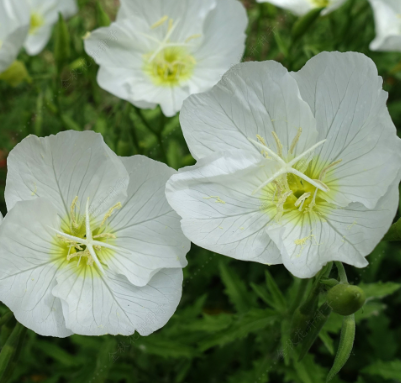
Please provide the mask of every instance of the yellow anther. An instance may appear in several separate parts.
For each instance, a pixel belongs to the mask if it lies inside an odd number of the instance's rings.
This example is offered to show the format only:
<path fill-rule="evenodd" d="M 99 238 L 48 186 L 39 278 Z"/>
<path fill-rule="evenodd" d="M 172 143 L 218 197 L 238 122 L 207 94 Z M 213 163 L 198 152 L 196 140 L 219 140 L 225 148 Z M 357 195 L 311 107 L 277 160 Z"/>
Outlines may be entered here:
<path fill-rule="evenodd" d="M 199 34 L 195 34 L 190 36 L 185 40 L 185 43 L 187 43 L 194 39 L 200 38 L 203 35 Z"/>
<path fill-rule="evenodd" d="M 297 144 L 302 133 L 302 128 L 300 127 L 297 134 L 294 138 L 291 144 L 289 153 L 292 154 L 295 148 L 296 144 Z"/>
<path fill-rule="evenodd" d="M 110 217 L 115 209 L 120 209 L 122 208 L 122 204 L 119 202 L 111 208 L 109 210 L 105 215 L 102 222 L 101 221 L 100 227 L 102 227 L 105 223 L 108 218 L 110 218 Z"/>
<path fill-rule="evenodd" d="M 215 199 L 216 204 L 217 203 L 221 203 L 224 204 L 227 203 L 219 197 L 217 196 L 211 196 L 209 197 L 202 197 L 205 199 Z"/>
<path fill-rule="evenodd" d="M 168 20 L 168 16 L 166 15 L 164 16 L 150 27 L 152 28 L 150 29 L 154 29 L 162 25 Z"/>
<path fill-rule="evenodd" d="M 70 214 L 71 222 L 72 226 L 76 229 L 79 228 L 79 224 L 78 224 L 75 212 L 76 205 L 78 200 L 78 196 L 76 196 L 73 201 L 70 208 Z"/>
<path fill-rule="evenodd" d="M 341 158 L 340 160 L 336 161 L 328 166 L 322 170 L 319 176 L 319 180 L 322 180 L 325 175 L 326 175 L 327 171 L 336 165 L 342 162 Z"/>
<path fill-rule="evenodd" d="M 114 234 L 108 233 L 101 233 L 103 234 L 99 234 L 93 237 L 94 239 L 98 238 L 115 239 L 116 239 L 116 236 Z"/>
<path fill-rule="evenodd" d="M 277 152 L 278 156 L 282 158 L 282 154 L 283 146 L 280 141 L 277 135 L 273 130 L 272 133 L 272 134 L 276 142 L 277 148 Z"/>
<path fill-rule="evenodd" d="M 277 212 L 275 218 L 277 222 L 280 220 L 284 213 L 284 205 L 287 199 L 293 192 L 290 190 L 286 192 L 279 198 L 279 199 L 277 203 Z"/>

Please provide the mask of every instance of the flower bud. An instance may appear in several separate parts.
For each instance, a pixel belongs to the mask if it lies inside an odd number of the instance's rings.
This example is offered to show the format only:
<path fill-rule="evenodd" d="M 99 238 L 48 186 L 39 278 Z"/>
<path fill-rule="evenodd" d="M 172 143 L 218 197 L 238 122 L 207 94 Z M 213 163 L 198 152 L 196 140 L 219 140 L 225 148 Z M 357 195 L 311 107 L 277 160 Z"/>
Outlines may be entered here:
<path fill-rule="evenodd" d="M 357 286 L 346 284 L 340 283 L 329 290 L 327 294 L 327 300 L 330 305 L 335 313 L 346 316 L 354 313 L 362 307 L 365 302 L 365 294 L 363 290 Z"/>

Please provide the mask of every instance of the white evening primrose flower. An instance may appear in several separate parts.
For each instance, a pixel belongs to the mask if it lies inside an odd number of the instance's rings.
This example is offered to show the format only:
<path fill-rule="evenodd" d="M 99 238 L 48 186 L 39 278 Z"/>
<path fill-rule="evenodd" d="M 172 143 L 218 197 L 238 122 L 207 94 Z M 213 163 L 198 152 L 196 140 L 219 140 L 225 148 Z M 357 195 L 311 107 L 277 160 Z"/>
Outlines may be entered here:
<path fill-rule="evenodd" d="M 397 0 L 369 0 L 373 10 L 375 23 L 376 33 L 375 39 L 371 42 L 370 47 L 371 50 L 380 51 L 401 51 L 401 1 Z"/>
<path fill-rule="evenodd" d="M 29 55 L 37 55 L 42 51 L 50 39 L 53 27 L 58 19 L 58 15 L 60 12 L 65 19 L 74 15 L 79 11 L 75 0 L 28 0 L 29 4 L 30 20 L 30 24 L 29 33 L 24 45 L 26 50 Z"/>
<path fill-rule="evenodd" d="M 0 3 L 0 73 L 4 72 L 14 61 L 23 45 L 27 35 L 29 27 L 29 14 L 27 10 L 27 6 L 25 1 L 5 0 L 1 0 Z"/>
<path fill-rule="evenodd" d="M 186 264 L 185 256 L 191 243 L 182 235 L 178 216 L 171 208 L 165 198 L 165 183 L 175 171 L 165 165 L 142 156 L 119 158 L 104 143 L 100 134 L 68 131 L 44 138 L 29 136 L 11 151 L 8 161 L 8 172 L 5 196 L 8 212 L 0 227 L 0 300 L 10 308 L 19 322 L 41 335 L 64 337 L 73 333 L 85 335 L 119 334 L 128 335 L 137 331 L 143 335 L 148 335 L 165 324 L 174 312 L 180 300 L 182 287 L 182 269 Z"/>
<path fill-rule="evenodd" d="M 290 11 L 298 16 L 302 16 L 314 9 L 319 8 L 325 8 L 322 12 L 323 15 L 335 10 L 341 6 L 347 0 L 257 0 L 257 2 L 262 3 L 267 2 L 272 4 L 276 6 Z"/>
<path fill-rule="evenodd" d="M 181 125 L 192 155 L 199 161 L 195 166 L 182 169 L 167 182 L 167 199 L 181 217 L 184 234 L 197 245 L 233 258 L 269 264 L 283 264 L 294 275 L 303 278 L 311 277 L 329 261 L 338 260 L 360 268 L 367 265 L 366 257 L 374 248 L 389 228 L 397 208 L 401 161 L 401 144 L 386 107 L 387 93 L 382 90 L 382 82 L 372 61 L 360 53 L 325 53 L 315 56 L 298 73 L 290 73 L 277 62 L 241 63 L 229 71 L 211 91 L 190 97 L 184 104 L 181 114 Z"/>
<path fill-rule="evenodd" d="M 233 65 L 241 61 L 244 47 L 247 18 L 245 10 L 238 0 L 123 0 L 116 21 L 110 27 L 97 29 L 85 39 L 85 50 L 100 66 L 97 79 L 100 87 L 140 108 L 153 108 L 159 104 L 166 116 L 172 116 L 180 110 L 184 99 L 191 94 L 208 90 L 219 81 L 222 75 Z"/>

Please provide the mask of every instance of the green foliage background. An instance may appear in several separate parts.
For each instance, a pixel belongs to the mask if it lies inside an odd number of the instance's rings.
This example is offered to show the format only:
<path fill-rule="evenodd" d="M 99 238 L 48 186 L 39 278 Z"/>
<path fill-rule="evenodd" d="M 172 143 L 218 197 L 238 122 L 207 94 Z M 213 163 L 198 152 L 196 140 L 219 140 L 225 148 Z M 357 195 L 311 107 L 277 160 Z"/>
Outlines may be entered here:
<path fill-rule="evenodd" d="M 130 337 L 95 337 L 73 336 L 67 339 L 45 338 L 28 331 L 11 382 L 72 383 L 146 383 L 150 382 L 193 383 L 251 383 L 282 382 L 323 383 L 332 364 L 339 339 L 342 317 L 333 313 L 306 359 L 301 362 L 290 361 L 291 345 L 285 335 L 290 322 L 286 312 L 300 284 L 281 266 L 270 266 L 233 260 L 194 246 L 188 255 L 189 265 L 184 271 L 184 286 L 182 300 L 176 313 L 164 328 L 147 337 L 134 336 Z M 160 116 L 160 110 L 139 112 L 135 108 L 100 89 L 96 82 L 97 65 L 84 53 L 82 35 L 98 26 L 96 2 L 92 0 L 79 0 L 80 13 L 67 22 L 71 40 L 71 55 L 58 77 L 54 57 L 54 38 L 39 56 L 31 57 L 21 52 L 19 59 L 25 63 L 32 80 L 14 88 L 0 80 L 0 209 L 6 213 L 3 195 L 6 177 L 6 157 L 10 150 L 28 134 L 44 136 L 68 129 L 82 130 L 91 129 L 103 134 L 108 145 L 120 155 L 142 154 L 167 163 L 177 169 L 194 163 L 183 138 L 177 117 L 169 119 Z M 388 106 L 395 125 L 401 128 L 401 57 L 399 53 L 378 53 L 368 50 L 369 43 L 374 37 L 373 15 L 367 0 L 349 0 L 343 7 L 325 17 L 321 17 L 296 41 L 290 35 L 297 17 L 270 5 L 244 1 L 250 20 L 246 51 L 243 60 L 278 60 L 291 70 L 298 70 L 311 57 L 322 51 L 359 51 L 372 58 L 384 80 L 384 87 L 389 93 Z M 334 382 L 374 383 L 379 382 L 401 382 L 401 273 L 401 246 L 397 243 L 382 242 L 369 257 L 370 265 L 364 269 L 346 268 L 350 283 L 362 285 L 368 297 L 367 303 L 357 314 L 356 342 L 350 359 Z M 117 10 L 117 1 L 100 1 L 112 20 Z M 2 346 L 13 322 L 1 329 L 0 342 Z M 5 307 L 0 304 L 0 313 L 5 313 Z"/>

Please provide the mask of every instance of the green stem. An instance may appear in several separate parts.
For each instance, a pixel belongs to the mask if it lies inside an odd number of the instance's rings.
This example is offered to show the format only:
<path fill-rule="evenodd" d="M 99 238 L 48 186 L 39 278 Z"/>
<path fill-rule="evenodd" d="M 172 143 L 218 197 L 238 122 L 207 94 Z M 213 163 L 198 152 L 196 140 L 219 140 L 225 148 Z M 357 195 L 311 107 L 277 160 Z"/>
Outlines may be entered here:
<path fill-rule="evenodd" d="M 25 335 L 26 328 L 18 322 L 15 327 L 3 348 L 0 355 L 0 381 L 4 381 L 2 379 L 6 374 L 7 370 L 15 355 L 21 338 Z"/>
<path fill-rule="evenodd" d="M 335 262 L 338 272 L 339 278 L 341 283 L 348 283 L 348 280 L 346 274 L 345 269 L 342 263 L 337 261 Z"/>
<path fill-rule="evenodd" d="M 134 106 L 134 108 L 136 112 L 137 115 L 141 121 L 150 132 L 157 136 L 157 133 L 149 123 L 143 115 L 141 110 L 137 107 Z"/>

